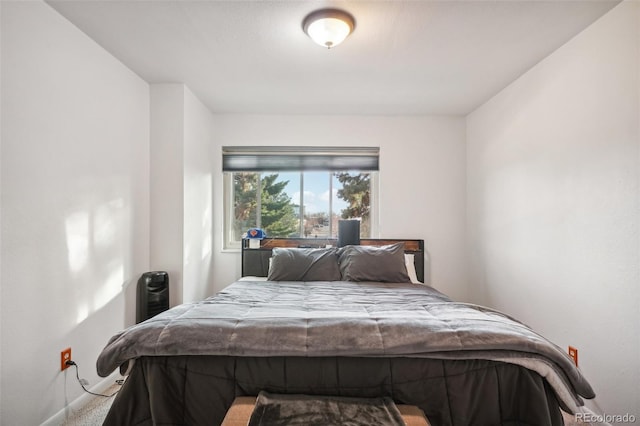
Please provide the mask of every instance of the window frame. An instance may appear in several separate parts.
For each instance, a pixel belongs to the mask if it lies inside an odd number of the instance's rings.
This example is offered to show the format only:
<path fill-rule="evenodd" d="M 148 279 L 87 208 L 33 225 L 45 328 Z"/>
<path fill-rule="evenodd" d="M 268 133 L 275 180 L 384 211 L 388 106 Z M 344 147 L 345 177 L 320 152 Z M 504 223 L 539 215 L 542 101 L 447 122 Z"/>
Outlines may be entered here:
<path fill-rule="evenodd" d="M 272 173 L 297 172 L 301 177 L 301 186 L 304 180 L 302 177 L 305 171 L 318 171 L 327 173 L 330 181 L 333 179 L 333 172 L 370 173 L 370 235 L 366 238 L 377 238 L 379 234 L 378 214 L 379 210 L 379 169 L 377 163 L 379 148 L 332 148 L 268 147 L 223 147 L 223 156 L 228 152 L 258 152 L 263 155 L 286 153 L 288 154 L 294 151 L 299 155 L 310 156 L 325 155 L 329 152 L 337 152 L 341 155 L 345 152 L 370 153 L 375 153 L 376 159 L 375 169 L 369 170 L 362 170 L 346 168 L 341 170 L 337 169 L 319 169 L 315 167 L 311 169 L 289 170 L 245 170 L 243 171 L 260 173 L 260 182 L 263 174 Z M 223 251 L 237 251 L 241 249 L 242 240 L 235 240 L 233 221 L 234 221 L 234 183 L 233 174 L 243 170 L 227 171 L 223 169 Z M 300 187 L 300 193 L 304 194 L 304 187 Z M 301 216 L 305 213 L 300 209 L 299 215 Z M 316 162 L 320 160 L 316 158 L 312 159 Z M 304 238 L 303 231 L 300 238 Z"/>

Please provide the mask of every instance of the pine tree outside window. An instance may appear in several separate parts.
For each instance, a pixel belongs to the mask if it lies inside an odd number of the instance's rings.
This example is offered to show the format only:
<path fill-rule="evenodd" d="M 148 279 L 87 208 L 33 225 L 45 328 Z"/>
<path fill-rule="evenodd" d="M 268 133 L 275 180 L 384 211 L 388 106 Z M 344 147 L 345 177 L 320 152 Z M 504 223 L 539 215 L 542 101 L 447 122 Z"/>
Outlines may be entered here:
<path fill-rule="evenodd" d="M 237 147 L 223 147 L 223 168 L 225 183 L 225 235 L 224 248 L 229 249 L 239 248 L 247 230 L 255 227 L 264 229 L 268 237 L 325 238 L 337 238 L 338 219 L 361 219 L 361 238 L 371 238 L 377 235 L 377 221 L 375 204 L 377 199 L 378 148 Z"/>

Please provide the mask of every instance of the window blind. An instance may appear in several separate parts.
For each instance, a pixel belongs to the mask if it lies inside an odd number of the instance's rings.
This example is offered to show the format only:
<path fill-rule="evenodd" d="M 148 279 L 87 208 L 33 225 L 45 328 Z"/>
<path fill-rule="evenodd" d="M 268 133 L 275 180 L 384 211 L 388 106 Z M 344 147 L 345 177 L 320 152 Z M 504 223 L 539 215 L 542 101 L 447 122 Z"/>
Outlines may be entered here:
<path fill-rule="evenodd" d="M 227 146 L 222 148 L 223 162 L 223 172 L 294 171 L 379 171 L 379 147 L 373 147 L 247 147 Z"/>

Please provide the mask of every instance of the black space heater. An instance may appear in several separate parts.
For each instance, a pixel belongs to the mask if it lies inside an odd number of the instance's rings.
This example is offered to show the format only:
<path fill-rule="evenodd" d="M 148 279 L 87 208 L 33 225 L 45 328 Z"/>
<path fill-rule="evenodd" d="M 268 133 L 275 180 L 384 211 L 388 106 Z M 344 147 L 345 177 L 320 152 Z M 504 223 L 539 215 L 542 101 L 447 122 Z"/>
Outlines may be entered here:
<path fill-rule="evenodd" d="M 137 289 L 137 300 L 136 323 L 139 323 L 156 315 L 168 309 L 169 307 L 169 278 L 167 272 L 161 271 L 144 272 L 138 280 Z"/>

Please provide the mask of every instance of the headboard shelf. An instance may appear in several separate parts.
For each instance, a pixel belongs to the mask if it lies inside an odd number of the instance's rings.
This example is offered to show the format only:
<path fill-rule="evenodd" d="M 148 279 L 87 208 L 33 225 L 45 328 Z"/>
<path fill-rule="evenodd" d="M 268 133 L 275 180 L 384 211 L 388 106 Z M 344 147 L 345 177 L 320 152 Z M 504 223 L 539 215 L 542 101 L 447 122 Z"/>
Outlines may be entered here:
<path fill-rule="evenodd" d="M 268 276 L 269 260 L 273 248 L 310 248 L 337 247 L 338 239 L 310 238 L 267 238 L 260 241 L 260 248 L 249 248 L 249 240 L 245 238 L 242 242 L 242 276 L 255 276 L 264 277 Z M 373 246 L 383 246 L 403 242 L 405 253 L 410 254 L 414 254 L 414 262 L 418 279 L 424 283 L 424 240 L 414 239 L 360 239 L 360 245 Z"/>

